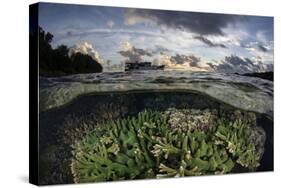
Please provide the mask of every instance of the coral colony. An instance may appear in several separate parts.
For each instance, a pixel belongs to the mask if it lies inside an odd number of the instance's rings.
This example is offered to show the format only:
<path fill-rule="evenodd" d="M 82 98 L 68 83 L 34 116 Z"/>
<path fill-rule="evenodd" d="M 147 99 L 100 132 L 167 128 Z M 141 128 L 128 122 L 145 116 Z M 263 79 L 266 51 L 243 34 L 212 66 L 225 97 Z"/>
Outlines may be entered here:
<path fill-rule="evenodd" d="M 88 182 L 133 179 L 173 177 L 177 177 L 201 175 L 222 174 L 231 172 L 238 168 L 243 168 L 248 171 L 253 171 L 259 166 L 259 162 L 263 153 L 259 148 L 264 144 L 264 133 L 255 124 L 256 119 L 255 114 L 236 111 L 231 114 L 218 115 L 216 111 L 187 109 L 180 110 L 174 109 L 169 109 L 164 112 L 152 111 L 146 111 L 141 112 L 135 117 L 130 117 L 101 124 L 91 131 L 82 139 L 73 145 L 73 158 L 71 164 L 71 171 L 75 182 Z"/>

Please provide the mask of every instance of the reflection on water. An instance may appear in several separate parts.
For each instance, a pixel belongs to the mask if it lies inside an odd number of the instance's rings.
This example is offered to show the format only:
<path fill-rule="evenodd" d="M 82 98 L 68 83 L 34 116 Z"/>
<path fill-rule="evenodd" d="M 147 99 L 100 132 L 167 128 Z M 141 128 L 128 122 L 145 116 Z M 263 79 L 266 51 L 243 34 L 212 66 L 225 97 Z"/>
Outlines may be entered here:
<path fill-rule="evenodd" d="M 55 78 L 40 78 L 40 111 L 43 111 L 62 106 L 70 102 L 76 98 L 83 95 L 112 92 L 128 92 L 137 91 L 141 92 L 148 91 L 178 91 L 195 92 L 210 96 L 214 98 L 237 108 L 266 114 L 272 117 L 273 113 L 273 82 L 253 77 L 246 77 L 233 74 L 196 72 L 172 71 L 137 71 L 133 72 L 108 73 L 86 74 L 74 75 Z"/>

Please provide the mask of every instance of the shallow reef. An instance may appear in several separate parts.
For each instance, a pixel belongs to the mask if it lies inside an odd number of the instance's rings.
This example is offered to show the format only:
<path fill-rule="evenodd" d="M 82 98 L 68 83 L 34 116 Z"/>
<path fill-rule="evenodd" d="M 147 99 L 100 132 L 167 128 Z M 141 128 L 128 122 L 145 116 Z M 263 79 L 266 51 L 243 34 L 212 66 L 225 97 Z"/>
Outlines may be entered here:
<path fill-rule="evenodd" d="M 212 98 L 206 95 L 202 95 L 197 93 L 175 92 L 142 92 L 124 93 L 120 93 L 108 93 L 97 95 L 89 95 L 77 98 L 76 100 L 61 108 L 55 108 L 47 111 L 41 112 L 39 116 L 40 126 L 39 132 L 40 136 L 40 151 L 39 155 L 40 181 L 40 185 L 73 183 L 75 179 L 71 170 L 71 165 L 77 154 L 77 150 L 76 144 L 82 142 L 100 129 L 106 129 L 100 127 L 111 127 L 112 123 L 125 120 L 129 123 L 133 118 L 137 119 L 140 113 L 159 114 L 159 121 L 168 125 L 167 130 L 175 135 L 177 134 L 176 130 L 192 136 L 194 131 L 201 132 L 205 134 L 210 135 L 217 139 L 220 138 L 214 136 L 213 128 L 218 126 L 219 119 L 225 121 L 225 126 L 240 119 L 242 122 L 252 126 L 251 130 L 250 143 L 254 143 L 256 152 L 262 158 L 257 161 L 261 164 L 252 170 L 257 171 L 273 171 L 273 125 L 272 118 L 266 115 L 235 108 Z M 144 171 L 141 172 L 146 176 L 141 176 L 137 175 L 133 178 L 127 175 L 122 179 L 155 178 L 166 177 L 163 172 L 158 171 L 161 164 L 173 169 L 179 169 L 181 160 L 179 157 L 175 159 L 176 163 L 171 160 L 172 154 L 168 154 L 168 159 L 163 159 L 159 164 L 159 168 L 155 165 L 151 167 L 150 176 Z M 244 167 L 240 164 L 235 162 L 237 157 L 231 158 L 235 164 L 230 173 L 237 173 L 252 171 L 249 167 Z M 152 151 L 158 151 L 149 144 L 148 153 L 152 160 L 158 159 Z M 213 174 L 216 172 L 207 170 L 200 172 L 200 175 Z M 217 145 L 218 148 L 225 147 L 227 141 L 225 140 L 223 145 Z M 213 143 L 209 140 L 210 136 L 204 141 L 208 144 Z M 118 145 L 121 153 L 126 150 Z M 104 136 L 108 135 L 108 132 L 104 130 Z M 190 171 L 190 165 L 185 168 Z M 150 121 L 155 122 L 152 116 Z M 153 132 L 159 129 L 152 128 Z M 153 137 L 158 135 L 153 133 Z M 147 145 L 147 140 L 143 140 Z M 108 181 L 113 180 L 108 177 Z M 143 128 L 147 126 L 142 124 Z M 137 137 L 138 142 L 141 139 Z M 120 135 L 116 138 L 120 139 Z"/>
<path fill-rule="evenodd" d="M 236 169 L 243 169 L 243 171 L 254 171 L 259 167 L 262 156 L 264 152 L 265 137 L 265 133 L 263 129 L 256 125 L 256 114 L 249 112 L 242 112 L 238 110 L 231 112 L 224 113 L 209 109 L 202 110 L 189 108 L 185 109 L 168 108 L 164 111 L 148 110 L 144 110 L 135 115 L 101 122 L 87 121 L 86 126 L 87 128 L 84 134 L 72 144 L 72 156 L 70 167 L 74 182 L 89 182 L 134 179 L 171 177 L 193 176 L 200 175 L 225 174 L 236 171 Z"/>

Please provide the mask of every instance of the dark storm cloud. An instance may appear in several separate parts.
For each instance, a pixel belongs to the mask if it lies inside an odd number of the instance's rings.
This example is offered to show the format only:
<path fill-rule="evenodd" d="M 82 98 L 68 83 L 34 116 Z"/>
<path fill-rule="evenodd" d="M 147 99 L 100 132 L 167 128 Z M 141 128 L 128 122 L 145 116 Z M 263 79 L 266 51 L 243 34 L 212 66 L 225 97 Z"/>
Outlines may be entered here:
<path fill-rule="evenodd" d="M 128 23 L 140 22 L 142 19 L 155 22 L 155 23 L 169 27 L 174 28 L 192 31 L 190 32 L 196 33 L 202 35 L 225 35 L 222 29 L 226 27 L 230 24 L 235 24 L 238 20 L 244 19 L 243 16 L 234 15 L 218 14 L 203 13 L 189 12 L 172 11 L 160 10 L 153 10 L 133 9 L 129 9 L 126 14 L 125 17 Z"/>
<path fill-rule="evenodd" d="M 215 43 L 211 41 L 205 37 L 204 38 L 201 34 L 200 36 L 194 36 L 193 38 L 198 40 L 204 43 L 210 47 L 215 47 L 228 48 L 223 44 L 219 43 Z"/>
<path fill-rule="evenodd" d="M 150 52 L 147 50 L 142 49 L 133 47 L 133 51 L 134 51 L 142 56 L 146 56 L 144 55 L 148 56 L 152 56 L 151 52 Z"/>
<path fill-rule="evenodd" d="M 210 62 L 205 63 L 210 67 L 211 70 L 216 70 L 217 65 L 214 64 Z"/>
<path fill-rule="evenodd" d="M 130 49 L 124 50 L 119 51 L 120 54 L 124 57 L 126 57 L 128 62 L 139 62 L 143 60 L 143 56 L 146 56 L 151 57 L 152 55 L 153 54 L 149 51 L 144 49 L 137 48 L 136 49 L 133 45 Z"/>
<path fill-rule="evenodd" d="M 177 64 L 182 64 L 187 63 L 192 67 L 201 67 L 197 64 L 200 62 L 200 58 L 193 55 L 186 55 L 180 54 L 182 55 L 178 54 L 174 55 L 176 56 L 171 56 L 171 62 L 173 62 Z"/>
<path fill-rule="evenodd" d="M 159 53 L 161 54 L 165 52 L 167 52 L 171 51 L 163 46 L 159 45 L 155 45 L 152 53 L 156 54 Z"/>
<path fill-rule="evenodd" d="M 263 43 L 257 42 L 250 42 L 246 44 L 243 44 L 242 42 L 241 47 L 243 47 L 245 49 L 249 50 L 254 49 L 252 50 L 257 50 L 265 53 L 270 51 L 270 49 L 262 44 Z"/>
<path fill-rule="evenodd" d="M 261 44 L 258 44 L 258 49 L 263 52 L 268 52 L 268 49 Z"/>
<path fill-rule="evenodd" d="M 68 31 L 66 34 L 67 37 L 70 37 L 74 34 L 70 31 Z"/>
<path fill-rule="evenodd" d="M 211 67 L 209 63 L 208 65 L 216 71 L 218 72 L 231 73 L 239 73 L 241 74 L 253 72 L 259 72 L 272 71 L 272 65 L 268 64 L 263 64 L 261 61 L 261 60 L 254 61 L 248 58 L 244 58 L 234 55 L 230 55 L 232 56 L 226 56 L 224 60 L 222 60 L 221 64 L 217 65 L 212 65 Z"/>

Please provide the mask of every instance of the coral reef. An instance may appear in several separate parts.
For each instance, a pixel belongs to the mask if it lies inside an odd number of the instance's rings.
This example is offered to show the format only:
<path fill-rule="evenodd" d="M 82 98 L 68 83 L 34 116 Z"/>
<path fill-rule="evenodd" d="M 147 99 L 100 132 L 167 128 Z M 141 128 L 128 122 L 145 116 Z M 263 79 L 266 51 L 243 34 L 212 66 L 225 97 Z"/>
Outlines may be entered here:
<path fill-rule="evenodd" d="M 207 109 L 206 110 L 192 109 L 186 109 L 178 110 L 175 108 L 170 108 L 165 111 L 164 115 L 167 116 L 170 127 L 174 129 L 180 129 L 183 131 L 188 131 L 198 129 L 202 130 L 206 129 L 210 129 L 217 114 L 217 113 L 216 109 L 211 111 Z"/>
<path fill-rule="evenodd" d="M 61 114 L 61 121 L 58 121 L 58 118 L 51 118 L 48 115 L 47 119 L 53 120 L 51 124 L 48 120 L 47 126 L 44 131 L 40 129 L 44 134 L 45 138 L 40 137 L 41 141 L 40 148 L 41 146 L 39 159 L 40 161 L 40 171 L 44 173 L 40 173 L 40 184 L 44 185 L 51 184 L 73 183 L 72 175 L 69 167 L 71 162 L 72 152 L 71 154 L 72 148 L 71 147 L 76 141 L 80 140 L 92 131 L 93 131 L 98 124 L 103 124 L 105 121 L 118 119 L 128 115 L 128 107 L 133 98 L 129 100 L 125 100 L 126 98 L 122 96 L 111 95 L 97 101 L 96 100 L 94 105 L 87 100 L 90 104 L 86 106 L 84 105 L 78 104 L 77 108 L 80 111 L 74 111 Z M 130 111 L 134 111 L 134 107 L 131 107 Z"/>
<path fill-rule="evenodd" d="M 40 167 L 41 175 L 40 184 L 45 185 L 53 183 L 73 183 L 72 175 L 69 166 L 71 162 L 70 158 L 72 157 L 71 150 L 72 150 L 71 145 L 77 141 L 81 139 L 88 134 L 93 130 L 97 123 L 96 117 L 92 114 L 85 116 L 77 116 L 70 114 L 65 117 L 63 122 L 59 128 L 53 133 L 55 136 L 51 143 L 45 148 L 41 150 L 39 158 L 40 162 Z"/>
<path fill-rule="evenodd" d="M 62 127 L 60 128 L 59 129 L 57 133 L 57 137 L 59 140 L 59 142 L 65 145 L 72 145 L 75 141 L 79 140 L 93 130 L 97 122 L 94 116 L 92 114 L 87 116 L 82 116 L 78 117 L 74 115 L 67 115 L 64 120 Z"/>
<path fill-rule="evenodd" d="M 255 115 L 251 113 L 242 113 L 238 110 L 232 114 L 222 114 L 218 115 L 216 111 L 208 110 L 185 109 L 181 110 L 173 109 L 169 109 L 164 112 L 152 111 L 146 111 L 141 112 L 135 117 L 129 117 L 100 124 L 82 139 L 73 145 L 73 156 L 71 164 L 71 171 L 74 178 L 74 182 L 85 182 L 148 178 L 175 177 L 212 174 L 222 174 L 231 172 L 236 166 L 240 166 L 249 170 L 253 171 L 259 166 L 259 162 L 263 153 L 264 138 L 264 134 L 263 130 L 255 125 Z"/>

